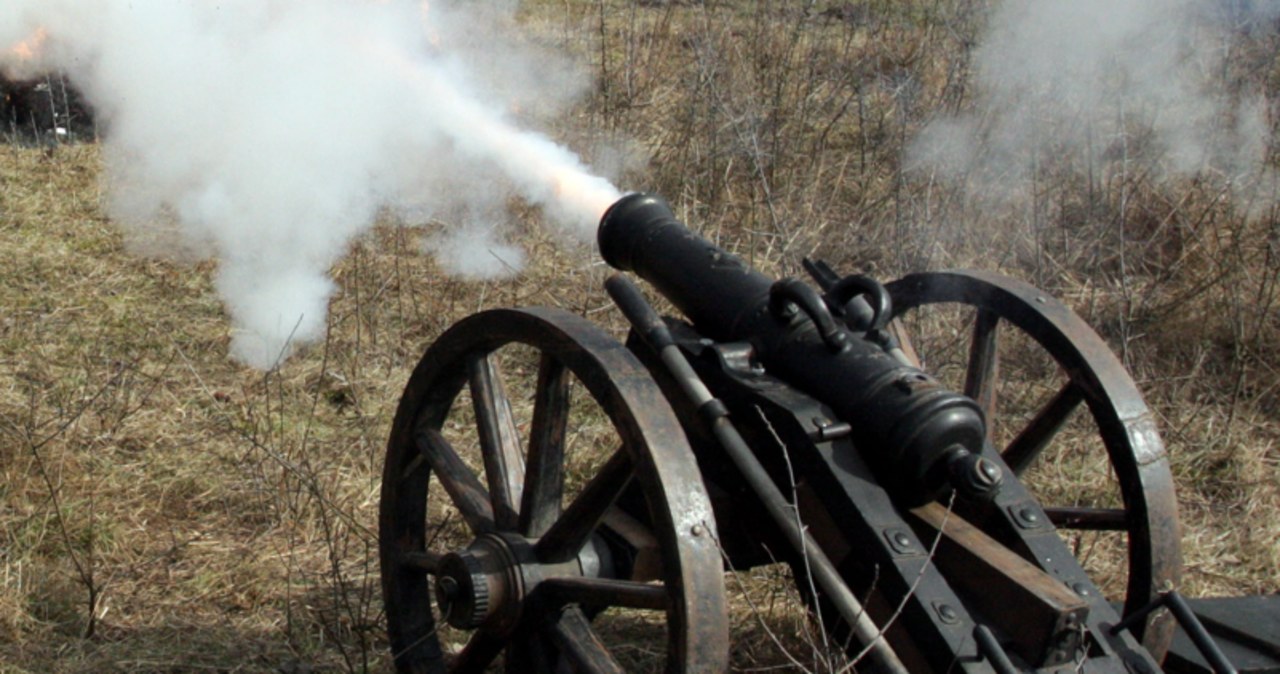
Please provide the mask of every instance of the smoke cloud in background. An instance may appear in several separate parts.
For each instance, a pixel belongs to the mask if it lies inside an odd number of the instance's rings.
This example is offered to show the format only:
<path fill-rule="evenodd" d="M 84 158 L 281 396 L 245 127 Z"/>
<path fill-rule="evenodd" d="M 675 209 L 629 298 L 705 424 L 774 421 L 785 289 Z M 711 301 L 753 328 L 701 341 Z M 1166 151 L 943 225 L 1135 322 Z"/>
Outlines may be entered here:
<path fill-rule="evenodd" d="M 335 289 L 327 271 L 381 212 L 391 211 L 410 223 L 439 219 L 452 225 L 431 244 L 445 270 L 470 277 L 502 276 L 520 270 L 525 254 L 505 240 L 506 208 L 513 195 L 540 206 L 562 236 L 590 243 L 600 214 L 621 195 L 609 182 L 590 173 L 576 156 L 546 137 L 520 128 L 563 112 L 588 83 L 563 58 L 520 38 L 514 21 L 515 3 L 393 0 L 3 0 L 0 4 L 0 49 L 25 42 L 36 49 L 0 51 L 0 68 L 20 72 L 64 70 L 93 105 L 103 138 L 110 214 L 147 253 L 219 258 L 217 285 L 234 322 L 232 356 L 259 369 L 272 367 L 296 346 L 324 336 L 328 300 Z"/>
<path fill-rule="evenodd" d="M 1014 193 L 1029 176 L 1036 161 L 1067 161 L 1083 166 L 1119 158 L 1161 180 L 1200 175 L 1217 175 L 1238 191 L 1274 182 L 1274 173 L 1265 166 L 1272 131 L 1263 92 L 1245 90 L 1228 75 L 1227 63 L 1244 32 L 1280 18 L 1280 3 L 1275 0 L 1007 0 L 993 9 L 990 24 L 973 53 L 974 104 L 969 112 L 932 121 L 914 140 L 906 158 L 908 167 L 945 178 L 970 180 L 970 185 L 989 194 Z"/>

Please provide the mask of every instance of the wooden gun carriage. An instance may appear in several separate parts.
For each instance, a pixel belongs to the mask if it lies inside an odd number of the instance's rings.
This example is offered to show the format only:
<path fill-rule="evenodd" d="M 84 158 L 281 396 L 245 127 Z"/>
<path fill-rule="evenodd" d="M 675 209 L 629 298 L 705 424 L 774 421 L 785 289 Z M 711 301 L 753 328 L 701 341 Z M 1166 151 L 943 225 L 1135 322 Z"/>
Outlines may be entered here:
<path fill-rule="evenodd" d="M 981 272 L 916 273 L 883 286 L 864 276 L 840 277 L 821 262 L 805 263 L 821 290 L 793 278 L 775 282 L 679 224 L 663 200 L 635 193 L 606 212 L 599 231 L 600 251 L 610 265 L 644 278 L 686 317 L 660 319 L 625 275 L 615 275 L 605 285 L 634 328 L 624 344 L 579 316 L 551 308 L 498 309 L 456 323 L 429 348 L 408 383 L 393 426 L 383 477 L 379 538 L 387 621 L 396 667 L 403 672 L 515 672 L 727 672 L 731 634 L 725 586 L 731 574 L 767 564 L 786 564 L 823 640 L 858 670 L 891 672 L 1160 671 L 1185 605 L 1176 593 L 1180 565 L 1177 511 L 1169 465 L 1153 419 L 1133 381 L 1103 341 L 1067 307 L 1024 283 Z M 967 345 L 956 391 L 925 371 L 901 324 L 938 305 L 966 308 L 970 325 L 950 332 Z M 1000 346 L 1013 339 L 1047 357 L 1058 388 L 1026 417 L 1005 417 Z M 1041 499 L 1022 478 L 1038 464 L 1053 470 L 1072 451 L 1097 469 L 1110 490 L 1099 503 Z M 1106 592 L 1090 577 L 1077 531 L 1101 532 L 1115 552 Z M 1201 641 L 1210 665 L 1223 656 L 1191 618 L 1185 631 Z M 1056 448 L 1080 443 L 1073 423 L 1085 427 L 1096 451 Z"/>

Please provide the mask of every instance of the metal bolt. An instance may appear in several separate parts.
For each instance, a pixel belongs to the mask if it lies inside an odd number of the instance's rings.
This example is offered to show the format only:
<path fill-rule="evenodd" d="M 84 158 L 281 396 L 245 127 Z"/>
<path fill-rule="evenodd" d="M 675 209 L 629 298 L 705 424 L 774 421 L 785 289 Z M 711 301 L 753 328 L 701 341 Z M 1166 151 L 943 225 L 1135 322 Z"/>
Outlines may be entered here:
<path fill-rule="evenodd" d="M 1085 597 L 1091 596 L 1092 592 L 1089 586 L 1086 583 L 1078 582 L 1071 585 L 1071 588 L 1079 595 Z"/>
<path fill-rule="evenodd" d="M 699 537 L 704 534 L 705 530 L 704 526 L 700 524 L 696 524 L 691 529 L 692 536 Z"/>
<path fill-rule="evenodd" d="M 1015 525 L 1023 529 L 1034 530 L 1047 526 L 1046 516 L 1034 502 L 1029 500 L 1025 500 L 1014 503 L 1007 507 L 1007 512 Z"/>
<path fill-rule="evenodd" d="M 883 531 L 884 540 L 895 553 L 902 555 L 913 555 L 920 552 L 916 547 L 915 542 L 904 529 L 900 529 L 890 528 Z"/>
<path fill-rule="evenodd" d="M 936 605 L 937 612 L 940 618 L 944 623 L 953 624 L 959 621 L 959 616 L 954 607 L 949 604 L 944 603 Z"/>
<path fill-rule="evenodd" d="M 917 553 L 918 551 L 913 540 L 904 529 L 889 528 L 883 531 L 884 538 L 893 552 L 902 555 L 908 555 Z"/>

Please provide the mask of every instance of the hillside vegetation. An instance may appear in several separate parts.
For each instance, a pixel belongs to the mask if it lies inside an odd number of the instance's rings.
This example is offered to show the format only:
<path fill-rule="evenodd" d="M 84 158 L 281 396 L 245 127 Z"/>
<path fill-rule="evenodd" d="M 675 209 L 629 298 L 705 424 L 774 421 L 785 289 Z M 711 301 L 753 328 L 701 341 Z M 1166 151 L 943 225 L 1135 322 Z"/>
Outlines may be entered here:
<path fill-rule="evenodd" d="M 599 288 L 608 271 L 589 252 L 560 245 L 521 207 L 513 214 L 533 263 L 518 278 L 472 283 L 440 274 L 422 242 L 447 223 L 383 223 L 337 264 L 327 337 L 266 374 L 228 360 L 229 323 L 213 289 L 213 264 L 149 258 L 142 242 L 130 241 L 104 216 L 100 149 L 95 144 L 0 145 L 0 562 L 0 672 L 387 671 L 378 581 L 376 523 L 382 453 L 400 391 L 425 347 L 450 323 L 483 308 L 547 304 L 583 314 L 622 335 L 623 323 Z M 911 271 L 963 267 L 996 270 L 1028 281 L 1065 300 L 1106 338 L 1133 374 L 1157 416 L 1178 483 L 1188 595 L 1280 592 L 1280 393 L 1277 389 L 1280 214 L 1274 194 L 1238 200 L 1233 184 L 1212 173 L 1176 179 L 1133 168 L 1142 136 L 1084 163 L 1047 156 L 997 194 L 907 166 L 907 147 L 930 120 L 974 105 L 970 56 L 991 8 L 973 0 L 823 3 L 729 1 L 709 3 L 531 2 L 522 12 L 530 32 L 575 54 L 598 81 L 590 97 L 552 133 L 599 165 L 619 167 L 622 187 L 663 193 L 687 222 L 774 275 L 799 275 L 804 255 L 889 280 Z M 738 601 L 736 667 L 802 667 L 758 633 L 772 629 L 793 652 L 804 649 L 804 621 L 784 572 L 768 569 L 743 583 L 756 606 L 792 605 L 761 618 Z M 1243 31 L 1223 74 L 1235 87 L 1277 93 L 1276 28 L 1261 23 Z M 1092 488 L 1065 470 L 1043 479 L 1060 494 Z M 968 327 L 939 325 L 938 340 Z"/>

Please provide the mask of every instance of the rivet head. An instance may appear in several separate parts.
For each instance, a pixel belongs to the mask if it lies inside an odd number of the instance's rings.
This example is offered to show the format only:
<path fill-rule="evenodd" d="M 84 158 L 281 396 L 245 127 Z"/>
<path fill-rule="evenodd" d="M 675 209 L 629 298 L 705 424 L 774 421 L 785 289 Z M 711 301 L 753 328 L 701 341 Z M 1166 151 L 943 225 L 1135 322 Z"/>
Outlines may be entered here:
<path fill-rule="evenodd" d="M 1034 508 L 1024 508 L 1019 513 L 1020 517 L 1030 524 L 1038 524 L 1040 520 L 1040 515 Z"/>
<path fill-rule="evenodd" d="M 705 532 L 705 527 L 701 524 L 696 524 L 691 528 L 691 532 L 693 536 L 698 537 L 702 536 Z"/>
<path fill-rule="evenodd" d="M 1072 590 L 1082 597 L 1086 597 L 1091 596 L 1092 592 L 1090 588 L 1086 583 L 1078 582 L 1071 585 Z"/>
<path fill-rule="evenodd" d="M 959 616 L 954 607 L 949 604 L 940 604 L 936 606 L 939 617 L 946 623 L 954 623 L 958 621 Z"/>
<path fill-rule="evenodd" d="M 913 539 L 905 530 L 899 529 L 888 529 L 883 532 L 884 539 L 895 554 L 905 555 L 916 554 L 918 550 Z"/>

